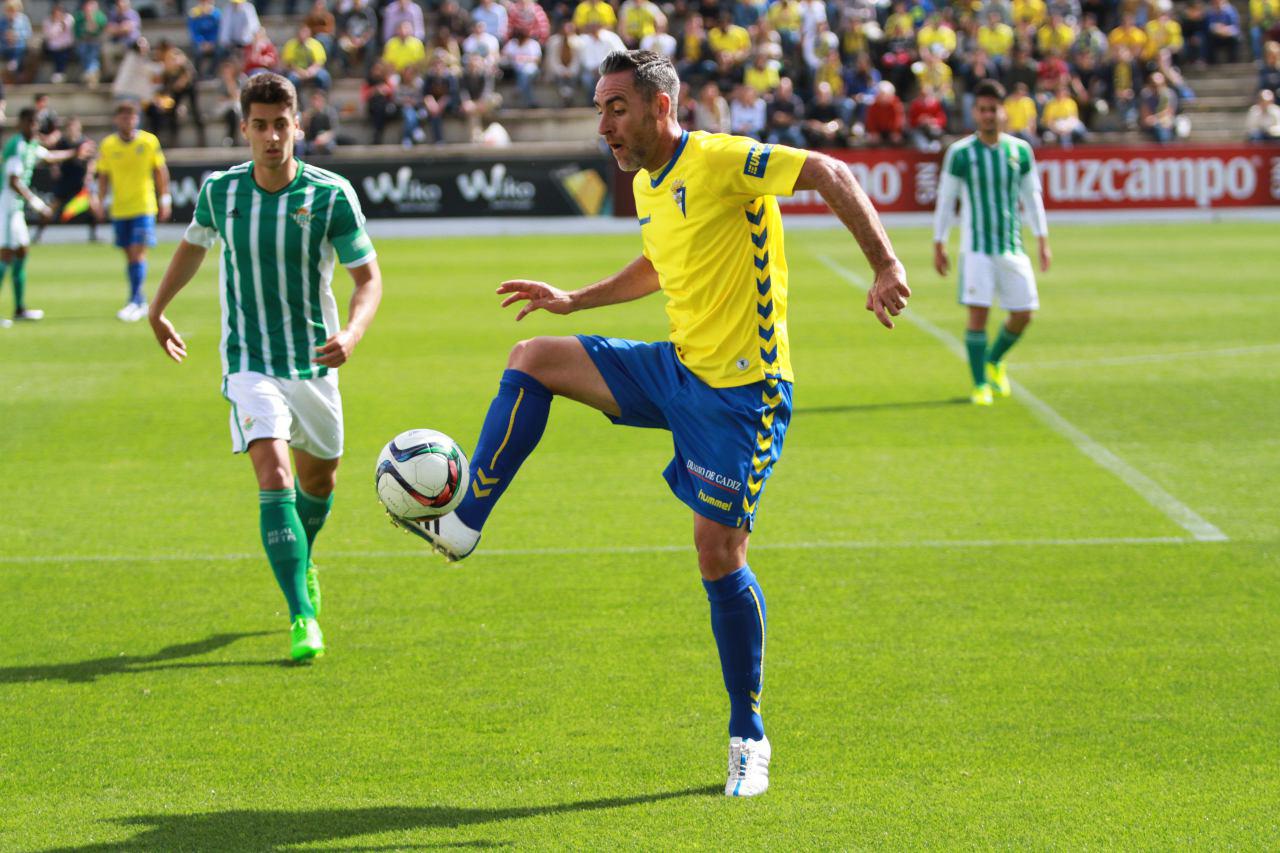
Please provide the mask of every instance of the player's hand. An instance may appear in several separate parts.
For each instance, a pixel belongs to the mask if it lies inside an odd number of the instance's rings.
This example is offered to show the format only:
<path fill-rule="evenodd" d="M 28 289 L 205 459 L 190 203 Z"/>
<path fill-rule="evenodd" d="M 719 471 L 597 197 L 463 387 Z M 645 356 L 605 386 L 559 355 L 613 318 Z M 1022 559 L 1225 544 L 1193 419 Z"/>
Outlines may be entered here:
<path fill-rule="evenodd" d="M 891 265 L 878 272 L 867 296 L 866 309 L 873 312 L 882 324 L 889 329 L 895 328 L 890 315 L 897 316 L 906 307 L 911 291 L 907 284 L 905 269 L 900 262 L 895 259 Z"/>
<path fill-rule="evenodd" d="M 316 348 L 316 357 L 313 362 L 323 366 L 337 368 L 346 362 L 350 357 L 359 339 L 354 332 L 348 329 L 343 329 L 327 339 L 323 346 Z"/>
<path fill-rule="evenodd" d="M 934 243 L 934 267 L 939 275 L 945 277 L 949 271 L 949 258 L 944 243 Z"/>
<path fill-rule="evenodd" d="M 528 301 L 526 305 L 522 306 L 515 319 L 519 321 L 532 312 L 541 309 L 554 314 L 565 315 L 571 313 L 574 309 L 571 297 L 568 293 L 542 282 L 526 280 L 510 280 L 502 283 L 496 291 L 499 295 L 510 294 L 502 303 L 503 308 L 521 301 Z"/>
<path fill-rule="evenodd" d="M 53 211 L 47 206 L 39 211 L 39 219 L 42 224 L 50 224 L 53 220 Z"/>
<path fill-rule="evenodd" d="M 155 316 L 149 316 L 149 320 L 156 338 L 161 347 L 170 358 L 179 363 L 183 361 L 187 354 L 185 343 L 172 324 L 164 315 L 160 314 Z"/>
<path fill-rule="evenodd" d="M 1039 243 L 1039 254 L 1040 268 L 1042 273 L 1048 273 L 1052 260 L 1052 254 L 1047 240 L 1041 239 Z"/>
<path fill-rule="evenodd" d="M 96 223 L 102 223 L 106 220 L 104 208 L 100 201 L 96 198 L 91 200 L 90 207 L 92 215 Z"/>
<path fill-rule="evenodd" d="M 172 207 L 171 203 L 162 202 L 159 203 L 158 218 L 160 222 L 167 222 L 171 219 L 172 213 Z"/>

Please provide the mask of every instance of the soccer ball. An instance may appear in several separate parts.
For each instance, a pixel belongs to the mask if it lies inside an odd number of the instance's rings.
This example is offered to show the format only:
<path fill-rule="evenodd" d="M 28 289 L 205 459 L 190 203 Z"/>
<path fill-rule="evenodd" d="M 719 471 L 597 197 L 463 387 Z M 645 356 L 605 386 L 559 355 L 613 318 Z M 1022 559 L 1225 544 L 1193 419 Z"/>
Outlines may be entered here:
<path fill-rule="evenodd" d="M 402 433 L 389 442 L 380 454 L 376 468 L 375 483 L 379 499 L 393 515 L 408 519 L 437 517 L 453 510 L 459 505 L 469 484 L 469 465 L 465 454 L 453 439 L 438 431 L 427 429 L 413 429 Z"/>

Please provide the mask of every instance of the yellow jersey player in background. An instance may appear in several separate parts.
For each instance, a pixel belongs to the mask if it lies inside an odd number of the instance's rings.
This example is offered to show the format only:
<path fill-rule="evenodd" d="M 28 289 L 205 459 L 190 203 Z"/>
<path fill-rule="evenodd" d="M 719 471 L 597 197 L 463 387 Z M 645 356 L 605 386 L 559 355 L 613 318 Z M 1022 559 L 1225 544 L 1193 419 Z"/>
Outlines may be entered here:
<path fill-rule="evenodd" d="M 129 300 L 117 313 L 118 320 L 135 322 L 147 316 L 147 304 L 144 292 L 147 269 L 147 250 L 156 244 L 155 228 L 157 212 L 161 221 L 167 221 L 171 214 L 171 197 L 169 191 L 169 174 L 159 141 L 154 134 L 138 130 L 139 114 L 137 105 L 127 101 L 116 106 L 113 122 L 117 131 L 102 141 L 96 166 L 98 191 L 93 200 L 93 213 L 100 222 L 104 220 L 102 201 L 110 191 L 112 196 L 111 211 L 115 234 L 115 245 L 125 252 L 127 262 L 126 273 L 130 290 Z"/>
<path fill-rule="evenodd" d="M 554 395 L 596 407 L 617 424 L 669 430 L 674 439 L 674 456 L 664 475 L 671 489 L 693 512 L 694 541 L 729 700 L 729 769 L 725 795 L 753 796 L 766 791 L 771 750 L 760 715 L 766 611 L 764 595 L 747 562 L 748 541 L 766 479 L 779 458 L 791 411 L 791 370 L 786 320 L 788 275 L 777 195 L 816 189 L 853 235 L 876 273 L 866 304 L 888 328 L 910 295 L 904 271 L 869 201 L 845 166 L 824 155 L 732 136 L 682 132 L 677 120 L 678 77 L 669 59 L 649 51 L 616 52 L 604 59 L 595 93 L 600 132 L 623 170 L 632 171 L 643 252 L 619 272 L 595 284 L 568 292 L 541 282 L 518 280 L 502 283 L 503 307 L 523 301 L 517 321 L 538 308 L 559 314 L 635 300 L 662 290 L 670 326 L 670 341 L 648 343 L 595 336 L 539 337 L 515 345 L 471 459 L 471 490 L 455 512 L 423 522 L 395 521 L 456 561 L 473 552 L 489 514 L 543 434 Z"/>

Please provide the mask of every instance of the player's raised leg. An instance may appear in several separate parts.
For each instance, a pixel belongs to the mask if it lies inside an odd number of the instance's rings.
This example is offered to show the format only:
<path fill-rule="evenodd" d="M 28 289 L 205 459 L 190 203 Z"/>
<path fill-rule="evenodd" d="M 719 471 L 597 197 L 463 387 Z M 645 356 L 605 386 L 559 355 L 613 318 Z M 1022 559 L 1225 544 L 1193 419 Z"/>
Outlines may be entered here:
<path fill-rule="evenodd" d="M 248 449 L 260 490 L 260 527 L 263 544 L 274 574 L 287 602 L 291 627 L 291 655 L 296 661 L 324 654 L 323 638 L 306 587 L 306 571 L 308 556 L 307 535 L 297 509 L 294 481 L 290 467 L 286 441 L 276 438 L 254 440 Z"/>
<path fill-rule="evenodd" d="M 462 559 L 474 550 L 488 517 L 545 430 L 552 398 L 557 395 L 581 402 L 613 416 L 619 414 L 619 408 L 599 370 L 576 337 L 541 337 L 518 342 L 511 352 L 496 395 L 489 408 L 470 461 L 471 488 L 456 511 L 437 519 L 414 521 L 395 519 L 397 524 L 424 538 L 451 560 Z"/>
<path fill-rule="evenodd" d="M 332 507 L 338 467 L 340 458 L 328 459 L 319 458 L 299 448 L 293 448 L 293 455 L 297 473 L 296 494 L 296 509 L 306 535 L 307 552 L 306 587 L 316 618 L 321 614 L 322 602 L 317 570 L 313 557 L 315 539 L 328 517 Z"/>
<path fill-rule="evenodd" d="M 763 593 L 747 562 L 749 533 L 745 527 L 730 527 L 695 513 L 694 534 L 700 569 L 710 606 L 711 622 L 730 703 L 729 733 L 730 737 L 728 773 L 725 794 L 729 796 L 755 796 L 767 790 L 771 747 L 765 735 L 760 709 L 767 612 Z"/>
<path fill-rule="evenodd" d="M 965 344 L 974 385 L 971 402 L 978 405 L 992 405 L 992 392 L 987 380 L 986 370 L 987 348 L 987 333 L 986 329 L 989 311 L 987 306 L 969 305 L 968 310 L 968 320 L 965 337 Z"/>

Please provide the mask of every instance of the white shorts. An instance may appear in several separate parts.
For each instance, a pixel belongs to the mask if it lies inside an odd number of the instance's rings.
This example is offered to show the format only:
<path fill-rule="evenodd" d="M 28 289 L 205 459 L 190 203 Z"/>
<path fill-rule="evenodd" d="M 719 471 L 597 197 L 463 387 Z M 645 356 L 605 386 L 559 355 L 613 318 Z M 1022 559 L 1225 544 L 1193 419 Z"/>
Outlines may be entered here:
<path fill-rule="evenodd" d="M 308 379 L 277 378 L 256 372 L 238 372 L 223 378 L 222 395 L 231 403 L 230 424 L 234 454 L 246 452 L 251 442 L 260 439 L 284 439 L 293 447 L 321 459 L 338 459 L 343 453 L 343 412 L 337 377 L 332 371 L 323 377 Z"/>
<path fill-rule="evenodd" d="M 28 247 L 30 243 L 29 232 L 24 210 L 11 210 L 6 206 L 0 208 L 0 249 L 15 249 Z"/>
<path fill-rule="evenodd" d="M 961 255 L 958 301 L 963 305 L 989 307 L 993 304 L 993 298 L 998 295 L 1001 308 L 1011 311 L 1035 310 L 1039 308 L 1038 294 L 1030 258 L 1024 254 L 1008 254 L 994 255 L 968 252 Z"/>

